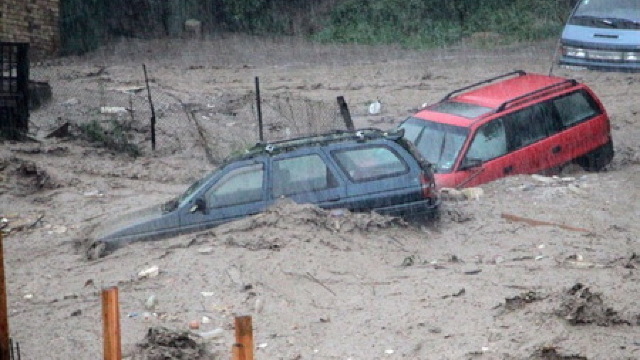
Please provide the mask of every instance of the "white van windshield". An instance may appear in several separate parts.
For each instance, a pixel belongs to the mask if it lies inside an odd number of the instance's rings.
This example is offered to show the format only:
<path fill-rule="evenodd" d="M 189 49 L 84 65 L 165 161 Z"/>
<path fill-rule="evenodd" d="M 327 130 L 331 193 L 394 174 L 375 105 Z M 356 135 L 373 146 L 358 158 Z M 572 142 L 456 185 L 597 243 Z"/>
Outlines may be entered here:
<path fill-rule="evenodd" d="M 577 8 L 572 17 L 577 20 L 589 18 L 604 19 L 610 20 L 602 25 L 617 28 L 615 20 L 621 20 L 633 23 L 637 23 L 640 22 L 640 1 L 636 0 L 583 0 Z"/>

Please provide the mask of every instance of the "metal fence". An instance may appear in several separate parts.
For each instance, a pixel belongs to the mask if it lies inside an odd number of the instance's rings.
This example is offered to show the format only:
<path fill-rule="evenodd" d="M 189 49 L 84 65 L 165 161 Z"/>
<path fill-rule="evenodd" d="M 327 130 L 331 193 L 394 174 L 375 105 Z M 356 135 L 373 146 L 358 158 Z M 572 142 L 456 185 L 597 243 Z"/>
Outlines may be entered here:
<path fill-rule="evenodd" d="M 16 139 L 28 131 L 28 127 L 29 111 L 28 107 L 29 99 L 28 82 L 29 76 L 29 59 L 28 55 L 29 43 L 24 43 L 0 42 L 0 134 L 6 137 Z"/>
<path fill-rule="evenodd" d="M 98 124 L 107 135 L 121 134 L 125 136 L 127 142 L 146 152 L 151 152 L 151 99 L 155 113 L 155 129 L 156 153 L 161 155 L 183 152 L 203 154 L 212 163 L 218 163 L 231 154 L 250 147 L 260 140 L 259 116 L 261 114 L 263 141 L 278 140 L 290 137 L 314 134 L 330 130 L 346 128 L 337 102 L 324 102 L 301 97 L 292 93 L 280 92 L 273 94 L 261 92 L 259 109 L 255 90 L 211 93 L 199 90 L 188 79 L 182 80 L 180 74 L 172 74 L 161 77 L 152 68 L 148 68 L 150 97 L 146 87 L 142 63 L 138 66 L 122 66 L 78 67 L 62 72 L 55 66 L 33 67 L 33 78 L 52 82 L 53 101 L 44 108 L 32 112 L 31 124 L 34 131 L 49 132 L 66 123 L 79 130 Z"/>

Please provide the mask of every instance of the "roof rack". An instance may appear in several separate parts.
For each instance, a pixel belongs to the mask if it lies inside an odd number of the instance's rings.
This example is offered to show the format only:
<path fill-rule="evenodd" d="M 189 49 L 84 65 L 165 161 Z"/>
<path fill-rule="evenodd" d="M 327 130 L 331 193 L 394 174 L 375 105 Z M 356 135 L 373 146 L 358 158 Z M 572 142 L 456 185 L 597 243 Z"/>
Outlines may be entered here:
<path fill-rule="evenodd" d="M 514 71 L 497 76 L 478 82 L 464 87 L 453 91 L 447 94 L 441 101 L 441 102 L 449 99 L 452 95 L 459 93 L 477 86 L 485 84 L 490 83 L 497 80 L 514 75 L 522 76 L 527 74 L 522 70 L 516 70 Z"/>
<path fill-rule="evenodd" d="M 496 110 L 496 112 L 500 112 L 505 110 L 508 105 L 516 104 L 520 101 L 530 97 L 535 98 L 535 96 L 543 96 L 545 92 L 547 92 L 555 88 L 568 85 L 575 86 L 578 82 L 574 79 L 568 79 L 536 90 L 514 98 L 506 101 L 499 106 Z"/>
<path fill-rule="evenodd" d="M 316 135 L 307 136 L 271 142 L 260 142 L 248 150 L 245 156 L 266 153 L 270 154 L 289 150 L 304 146 L 322 145 L 334 142 L 349 140 L 355 140 L 362 141 L 370 139 L 383 138 L 399 138 L 403 136 L 403 129 L 396 129 L 387 132 L 376 128 L 364 128 L 355 130 L 336 130 Z"/>

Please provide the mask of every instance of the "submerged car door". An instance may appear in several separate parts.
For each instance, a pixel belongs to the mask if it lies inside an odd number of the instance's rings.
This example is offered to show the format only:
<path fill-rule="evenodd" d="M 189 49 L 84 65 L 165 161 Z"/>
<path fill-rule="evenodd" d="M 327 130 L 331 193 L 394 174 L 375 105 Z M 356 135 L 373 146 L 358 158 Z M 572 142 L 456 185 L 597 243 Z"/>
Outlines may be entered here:
<path fill-rule="evenodd" d="M 499 118 L 491 121 L 479 127 L 473 135 L 470 145 L 459 167 L 460 169 L 457 173 L 457 178 L 455 182 L 459 187 L 469 187 L 488 182 L 503 177 L 513 171 L 513 164 L 508 155 L 508 148 L 506 131 L 503 119 Z M 479 166 L 467 167 L 471 164 L 476 164 L 480 163 Z"/>
<path fill-rule="evenodd" d="M 482 162 L 480 167 L 461 170 L 466 173 L 463 186 L 473 186 L 491 181 L 506 176 L 535 173 L 555 165 L 560 160 L 555 158 L 562 147 L 558 142 L 561 138 L 552 136 L 557 132 L 559 125 L 555 116 L 548 103 L 541 103 L 506 115 L 491 121 L 478 128 L 474 136 L 467 152 L 460 166 L 464 169 L 467 164 L 471 164 L 478 160 Z"/>
<path fill-rule="evenodd" d="M 514 164 L 514 170 L 511 174 L 533 174 L 562 164 L 568 160 L 564 156 L 567 150 L 562 135 L 558 133 L 560 129 L 560 123 L 550 101 L 546 101 L 528 107 L 505 116 L 504 119 L 507 132 L 510 154 L 509 156 Z"/>
<path fill-rule="evenodd" d="M 567 162 L 581 156 L 610 141 L 610 130 L 607 117 L 605 111 L 589 92 L 583 89 L 553 99 L 552 103 L 557 113 L 561 123 L 562 131 L 557 135 L 561 138 L 558 140 L 561 150 L 556 155 L 558 161 Z"/>
<path fill-rule="evenodd" d="M 322 151 L 315 149 L 301 149 L 297 151 L 276 156 L 271 160 L 271 198 L 276 199 L 286 196 L 298 203 L 313 203 L 325 208 L 342 207 L 346 193 L 344 180 L 337 175 L 337 170 Z"/>
<path fill-rule="evenodd" d="M 260 212 L 267 206 L 265 181 L 266 169 L 264 160 L 251 160 L 231 164 L 224 168 L 217 177 L 213 178 L 209 183 L 203 186 L 193 198 L 193 202 L 183 207 L 180 215 L 182 228 L 188 231 L 207 228 L 242 217 Z"/>

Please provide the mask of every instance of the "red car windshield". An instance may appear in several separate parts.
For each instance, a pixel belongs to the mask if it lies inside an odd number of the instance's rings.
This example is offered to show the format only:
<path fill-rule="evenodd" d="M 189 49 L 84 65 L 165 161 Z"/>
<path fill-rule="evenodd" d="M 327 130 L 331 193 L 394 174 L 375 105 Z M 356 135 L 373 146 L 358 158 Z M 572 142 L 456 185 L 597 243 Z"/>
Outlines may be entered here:
<path fill-rule="evenodd" d="M 405 138 L 414 143 L 417 149 L 427 161 L 433 164 L 435 173 L 447 173 L 452 171 L 455 162 L 469 132 L 468 128 L 438 123 L 421 119 L 410 117 L 400 126 L 405 132 Z"/>

